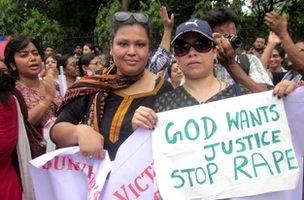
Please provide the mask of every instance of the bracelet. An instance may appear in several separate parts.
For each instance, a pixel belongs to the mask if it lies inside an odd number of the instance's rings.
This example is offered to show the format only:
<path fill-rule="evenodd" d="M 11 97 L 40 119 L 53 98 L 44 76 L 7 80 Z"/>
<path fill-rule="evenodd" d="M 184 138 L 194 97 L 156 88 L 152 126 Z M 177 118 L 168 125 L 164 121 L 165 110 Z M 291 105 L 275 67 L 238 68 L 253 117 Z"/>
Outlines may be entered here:
<path fill-rule="evenodd" d="M 39 101 L 39 105 L 40 105 L 45 108 L 49 108 L 51 104 L 49 104 L 51 103 L 47 104 L 43 102 Z"/>

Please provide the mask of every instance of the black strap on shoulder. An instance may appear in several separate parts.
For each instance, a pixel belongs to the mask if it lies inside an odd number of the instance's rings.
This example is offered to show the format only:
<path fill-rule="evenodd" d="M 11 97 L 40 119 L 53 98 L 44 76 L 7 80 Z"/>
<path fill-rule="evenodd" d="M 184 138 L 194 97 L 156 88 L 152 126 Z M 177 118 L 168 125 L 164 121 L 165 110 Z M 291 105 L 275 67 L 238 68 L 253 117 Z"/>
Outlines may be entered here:
<path fill-rule="evenodd" d="M 249 74 L 250 64 L 248 56 L 245 54 L 242 54 L 238 55 L 238 62 L 241 67 L 246 73 L 247 74 Z"/>

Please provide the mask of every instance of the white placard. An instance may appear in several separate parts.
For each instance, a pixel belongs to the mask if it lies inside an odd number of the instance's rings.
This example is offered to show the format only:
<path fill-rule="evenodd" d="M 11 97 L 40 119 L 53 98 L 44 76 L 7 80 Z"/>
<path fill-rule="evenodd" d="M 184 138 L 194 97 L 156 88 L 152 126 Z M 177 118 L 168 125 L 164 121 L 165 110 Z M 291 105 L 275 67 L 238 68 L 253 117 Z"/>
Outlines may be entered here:
<path fill-rule="evenodd" d="M 299 175 L 299 167 L 292 144 L 290 133 L 282 100 L 272 97 L 272 91 L 242 96 L 223 100 L 206 104 L 164 112 L 158 114 L 158 124 L 152 138 L 154 164 L 158 186 L 163 199 L 216 199 L 254 195 L 277 191 L 292 189 L 296 187 Z"/>

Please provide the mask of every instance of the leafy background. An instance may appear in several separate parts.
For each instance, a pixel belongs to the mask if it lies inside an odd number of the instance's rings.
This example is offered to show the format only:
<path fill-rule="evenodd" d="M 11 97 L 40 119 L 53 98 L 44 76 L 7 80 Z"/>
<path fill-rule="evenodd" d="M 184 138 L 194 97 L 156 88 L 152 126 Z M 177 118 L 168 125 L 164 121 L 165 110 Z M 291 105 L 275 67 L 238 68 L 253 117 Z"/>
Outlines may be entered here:
<path fill-rule="evenodd" d="M 295 0 L 291 1 L 277 0 L 220 0 L 216 1 L 212 0 L 144 0 L 76 0 L 0 0 L 0 34 L 9 35 L 27 34 L 39 39 L 44 46 L 51 44 L 57 47 L 57 49 L 63 53 L 71 52 L 74 43 L 93 42 L 99 44 L 104 51 L 108 50 L 110 26 L 113 14 L 119 10 L 142 11 L 146 12 L 149 16 L 153 29 L 154 45 L 157 46 L 161 39 L 163 28 L 159 15 L 159 9 L 161 5 L 166 5 L 169 13 L 175 13 L 175 25 L 192 17 L 201 17 L 209 10 L 218 6 L 229 6 L 233 8 L 238 15 L 240 23 L 240 29 L 239 34 L 244 40 L 244 48 L 248 50 L 257 35 L 267 37 L 269 31 L 264 24 L 263 20 L 265 13 L 274 10 L 288 15 L 288 20 L 289 30 L 295 40 L 304 36 L 304 15 L 302 14 L 304 9 L 304 0 Z M 242 9 L 245 4 L 249 4 L 246 12 Z"/>

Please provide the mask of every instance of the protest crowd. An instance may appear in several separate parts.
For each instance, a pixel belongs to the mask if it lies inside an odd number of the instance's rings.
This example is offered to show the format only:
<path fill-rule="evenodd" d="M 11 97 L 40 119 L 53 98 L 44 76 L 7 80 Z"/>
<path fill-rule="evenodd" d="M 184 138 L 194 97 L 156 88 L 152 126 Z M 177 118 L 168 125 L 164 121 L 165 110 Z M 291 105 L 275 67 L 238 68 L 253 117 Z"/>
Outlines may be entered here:
<path fill-rule="evenodd" d="M 135 131 L 142 130 L 153 132 L 162 121 L 157 113 L 194 106 L 202 105 L 229 98 L 267 92 L 272 90 L 272 98 L 282 101 L 304 86 L 304 39 L 294 42 L 287 28 L 288 21 L 285 17 L 273 11 L 266 14 L 264 20 L 269 29 L 268 39 L 258 36 L 250 49 L 241 49 L 242 40 L 247 39 L 238 37 L 239 27 L 238 17 L 230 7 L 213 8 L 200 19 L 194 18 L 186 19 L 174 29 L 174 14 L 169 15 L 165 6 L 159 10 L 164 29 L 161 42 L 156 50 L 152 49 L 152 36 L 149 18 L 145 13 L 120 11 L 113 15 L 112 27 L 109 39 L 111 44 L 109 52 L 102 52 L 97 44 L 87 42 L 83 44 L 75 44 L 71 54 L 62 54 L 56 51 L 56 47 L 49 45 L 43 48 L 40 42 L 31 36 L 16 36 L 9 38 L 0 61 L 0 200 L 26 200 L 39 199 L 36 194 L 37 184 L 33 184 L 29 168 L 29 161 L 51 152 L 48 145 L 53 144 L 52 151 L 66 147 L 79 146 L 81 156 L 88 160 L 104 160 L 107 156 L 112 162 L 116 160 L 117 153 L 122 145 Z M 222 147 L 214 145 L 204 147 L 206 159 L 211 161 L 219 151 L 228 152 L 227 148 L 239 148 L 238 152 L 252 150 L 254 145 L 259 148 L 279 142 L 277 131 L 269 130 L 259 134 L 252 134 L 252 138 L 242 137 L 231 143 L 221 142 Z M 259 108 L 256 115 L 242 107 L 230 105 L 238 109 L 242 121 L 238 126 L 232 115 L 226 114 L 230 121 L 229 129 L 245 129 L 260 123 L 269 124 L 276 121 L 282 114 L 273 106 Z M 214 120 L 204 116 L 200 122 L 188 120 L 184 129 L 170 137 L 169 130 L 174 129 L 174 123 L 167 127 L 166 132 L 167 141 L 173 145 L 183 140 L 194 140 L 199 137 L 200 131 L 195 137 L 189 133 L 187 127 L 192 126 L 198 129 L 204 123 L 205 130 L 209 129 L 207 125 Z M 139 186 L 137 180 L 147 178 L 153 179 L 153 164 L 143 170 L 140 177 L 135 180 L 134 186 L 130 183 L 125 191 L 130 190 L 135 197 L 127 197 L 117 192 L 111 199 L 136 199 L 149 187 Z M 181 188 L 195 183 L 175 170 L 172 177 L 179 181 L 174 182 L 174 188 Z M 212 185 L 214 175 L 220 166 L 209 164 L 207 169 L 209 176 L 208 182 Z M 149 199 L 171 199 L 159 192 Z M 91 170 L 86 164 L 82 169 L 90 178 Z M 197 175 L 204 168 L 196 168 L 196 183 L 201 183 Z M 211 137 L 216 128 L 214 122 L 213 129 L 204 139 Z M 303 164 L 302 159 L 303 155 L 297 156 L 299 166 Z M 256 121 L 244 119 L 244 115 L 254 117 Z M 273 159 L 276 160 L 279 153 L 273 150 Z M 271 199 L 271 197 L 253 197 L 252 199 Z M 252 178 L 252 174 L 242 171 L 243 175 Z M 303 182 L 303 172 L 297 182 Z M 292 160 L 287 150 L 284 155 Z M 277 171 L 270 174 L 278 173 L 281 169 L 277 164 Z M 289 163 L 290 169 L 298 168 Z M 100 189 L 98 198 L 103 199 Z M 298 194 L 294 199 L 303 199 Z M 244 160 L 240 155 L 236 161 Z M 42 187 L 54 187 L 54 185 L 45 185 Z M 302 183 L 299 192 L 302 196 Z M 197 199 L 205 199 L 197 195 Z M 301 145 L 301 155 L 304 149 Z M 164 184 L 158 184 L 159 189 Z"/>

